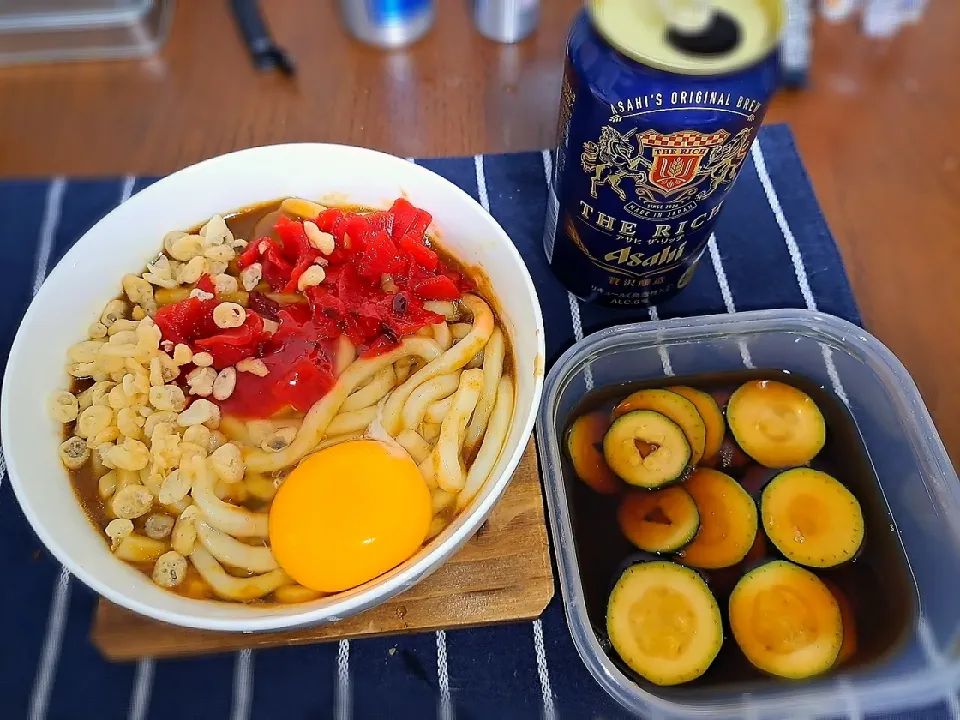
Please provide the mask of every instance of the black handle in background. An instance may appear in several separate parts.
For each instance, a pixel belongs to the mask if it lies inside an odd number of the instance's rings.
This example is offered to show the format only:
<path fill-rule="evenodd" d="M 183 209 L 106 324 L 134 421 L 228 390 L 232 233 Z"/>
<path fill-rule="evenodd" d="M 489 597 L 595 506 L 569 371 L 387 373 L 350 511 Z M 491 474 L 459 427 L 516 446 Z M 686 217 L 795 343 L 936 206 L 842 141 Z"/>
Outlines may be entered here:
<path fill-rule="evenodd" d="M 292 76 L 296 73 L 293 61 L 287 53 L 273 42 L 265 23 L 257 0 L 230 0 L 232 13 L 255 65 L 259 69 L 277 69 L 288 76 Z"/>

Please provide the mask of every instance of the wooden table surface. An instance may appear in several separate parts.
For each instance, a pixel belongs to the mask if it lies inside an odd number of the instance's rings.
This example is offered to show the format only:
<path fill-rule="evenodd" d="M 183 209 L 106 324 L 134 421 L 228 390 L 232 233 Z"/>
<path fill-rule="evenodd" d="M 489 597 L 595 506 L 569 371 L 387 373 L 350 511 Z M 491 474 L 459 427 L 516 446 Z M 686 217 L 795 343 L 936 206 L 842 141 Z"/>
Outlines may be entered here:
<path fill-rule="evenodd" d="M 295 81 L 254 71 L 223 2 L 180 2 L 167 46 L 157 60 L 0 69 L 0 176 L 163 174 L 207 157 L 251 145 L 295 141 L 329 141 L 369 146 L 404 156 L 450 155 L 537 149 L 553 143 L 564 38 L 580 0 L 546 0 L 537 34 L 517 46 L 500 46 L 479 36 L 470 25 L 465 2 L 438 2 L 438 19 L 427 38 L 406 52 L 384 53 L 350 40 L 341 29 L 331 1 L 265 0 L 263 7 L 275 38 L 295 56 L 300 71 Z M 829 223 L 838 240 L 868 327 L 900 357 L 917 381 L 955 462 L 960 458 L 960 379 L 958 372 L 960 297 L 955 278 L 960 261 L 960 78 L 956 40 L 960 35 L 960 2 L 932 0 L 923 21 L 889 41 L 865 39 L 854 24 L 817 27 L 811 88 L 777 98 L 767 120 L 790 122 Z"/>

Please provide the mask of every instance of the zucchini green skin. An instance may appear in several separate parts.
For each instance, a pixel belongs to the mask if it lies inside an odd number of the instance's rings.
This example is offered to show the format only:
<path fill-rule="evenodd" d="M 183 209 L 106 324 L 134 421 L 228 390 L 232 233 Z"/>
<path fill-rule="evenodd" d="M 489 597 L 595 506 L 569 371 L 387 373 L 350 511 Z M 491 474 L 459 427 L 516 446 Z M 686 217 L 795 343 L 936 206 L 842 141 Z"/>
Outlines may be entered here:
<path fill-rule="evenodd" d="M 777 380 L 758 380 L 744 383 L 731 395 L 726 411 L 727 423 L 736 442 L 743 451 L 763 466 L 776 469 L 793 467 L 807 464 L 820 452 L 826 442 L 826 425 L 822 413 L 812 398 L 797 388 Z"/>
<path fill-rule="evenodd" d="M 754 500 L 733 478 L 719 471 L 708 468 L 698 468 L 692 474 L 684 486 L 696 503 L 702 518 L 701 529 L 696 538 L 678 556 L 683 564 L 710 570 L 717 570 L 738 565 L 754 545 L 759 524 L 758 511 Z"/>
<path fill-rule="evenodd" d="M 703 461 L 712 461 L 716 459 L 720 451 L 726 430 L 726 425 L 724 416 L 715 398 L 708 393 L 689 386 L 674 386 L 666 389 L 687 399 L 695 406 L 703 421 L 705 428 L 705 445 L 703 455 Z"/>
<path fill-rule="evenodd" d="M 823 472 L 804 467 L 799 467 L 779 473 L 764 487 L 760 502 L 760 514 L 765 534 L 781 554 L 789 561 L 806 567 L 822 569 L 838 567 L 856 559 L 861 552 L 865 541 L 865 524 L 860 504 L 854 495 L 835 478 Z M 803 503 L 798 509 L 792 502 Z"/>
<path fill-rule="evenodd" d="M 667 389 L 653 388 L 635 392 L 625 398 L 613 410 L 614 419 L 635 410 L 647 410 L 660 413 L 678 425 L 684 433 L 691 448 L 692 454 L 691 465 L 697 465 L 704 456 L 706 437 L 706 427 L 704 421 L 695 404 L 682 395 Z"/>
<path fill-rule="evenodd" d="M 680 486 L 675 485 L 653 491 L 631 491 L 624 495 L 617 510 L 617 519 L 623 535 L 640 550 L 656 553 L 671 553 L 680 550 L 694 540 L 700 527 L 700 513 L 692 497 Z"/>
<path fill-rule="evenodd" d="M 693 570 L 667 561 L 654 561 L 631 566 L 621 575 L 609 597 L 606 622 L 608 636 L 616 652 L 630 668 L 651 682 L 663 686 L 675 685 L 697 679 L 708 669 L 721 649 L 723 641 L 723 625 L 718 603 L 703 578 Z M 685 619 L 691 615 L 697 619 L 693 627 Z M 676 622 L 680 614 L 686 621 Z M 683 648 L 675 652 L 677 645 Z"/>
<path fill-rule="evenodd" d="M 730 596 L 728 612 L 731 630 L 735 640 L 749 661 L 760 670 L 776 676 L 797 680 L 809 678 L 830 670 L 835 664 L 842 647 L 844 632 L 841 612 L 838 602 L 827 586 L 812 572 L 787 561 L 775 560 L 763 564 L 744 575 L 738 582 Z M 815 628 L 815 635 L 811 635 L 810 627 Z"/>
<path fill-rule="evenodd" d="M 692 451 L 686 436 L 681 427 L 660 413 L 646 410 L 638 410 L 621 415 L 612 424 L 603 439 L 603 452 L 608 465 L 614 473 L 630 485 L 647 489 L 658 489 L 681 481 L 686 477 L 692 458 Z M 644 456 L 636 445 L 637 441 L 655 447 Z"/>

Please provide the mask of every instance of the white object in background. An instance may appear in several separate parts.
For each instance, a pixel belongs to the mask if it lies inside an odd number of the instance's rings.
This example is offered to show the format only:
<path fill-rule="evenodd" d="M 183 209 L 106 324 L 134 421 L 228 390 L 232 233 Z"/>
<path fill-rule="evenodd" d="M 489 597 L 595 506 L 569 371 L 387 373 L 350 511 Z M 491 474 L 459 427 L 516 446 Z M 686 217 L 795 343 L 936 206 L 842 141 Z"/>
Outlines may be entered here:
<path fill-rule="evenodd" d="M 810 0 L 789 0 L 787 4 L 787 21 L 780 49 L 780 58 L 782 70 L 782 82 L 785 87 L 796 88 L 804 86 L 807 81 L 812 52 L 812 28 L 813 13 Z"/>
<path fill-rule="evenodd" d="M 861 25 L 863 33 L 869 37 L 884 38 L 891 37 L 897 33 L 902 23 L 901 0 L 866 0 L 861 16 Z"/>
<path fill-rule="evenodd" d="M 858 8 L 860 4 L 860 0 L 820 0 L 819 6 L 821 16 L 826 20 L 830 22 L 841 22 L 851 17 Z"/>
<path fill-rule="evenodd" d="M 905 23 L 913 24 L 918 23 L 926 9 L 927 4 L 927 0 L 900 0 L 901 14 L 901 22 Z"/>
<path fill-rule="evenodd" d="M 520 41 L 533 32 L 539 22 L 539 0 L 473 0 L 473 13 L 475 25 L 480 33 L 488 38 L 501 43 L 512 43 Z"/>

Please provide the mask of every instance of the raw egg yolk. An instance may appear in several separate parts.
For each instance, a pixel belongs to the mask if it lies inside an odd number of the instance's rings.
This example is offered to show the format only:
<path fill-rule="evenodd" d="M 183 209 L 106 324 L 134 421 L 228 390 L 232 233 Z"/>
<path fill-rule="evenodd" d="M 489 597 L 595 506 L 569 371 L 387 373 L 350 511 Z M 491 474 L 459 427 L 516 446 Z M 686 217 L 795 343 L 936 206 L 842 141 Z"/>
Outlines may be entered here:
<path fill-rule="evenodd" d="M 318 592 L 337 592 L 357 586 L 395 567 L 414 554 L 425 542 L 432 516 L 430 492 L 415 462 L 401 451 L 376 440 L 358 440 L 338 444 L 305 458 L 287 477 L 274 498 L 269 514 L 269 538 L 276 561 L 298 583 Z"/>

